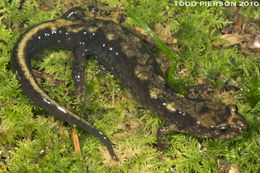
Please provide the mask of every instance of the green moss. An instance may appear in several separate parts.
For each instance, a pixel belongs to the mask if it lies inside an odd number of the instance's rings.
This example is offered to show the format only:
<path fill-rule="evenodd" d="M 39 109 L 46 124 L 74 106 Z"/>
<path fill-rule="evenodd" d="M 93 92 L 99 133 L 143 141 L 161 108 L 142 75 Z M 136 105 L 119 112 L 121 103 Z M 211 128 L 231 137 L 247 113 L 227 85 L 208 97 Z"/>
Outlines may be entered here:
<path fill-rule="evenodd" d="M 260 101 L 260 79 L 259 66 L 250 61 L 251 62 L 249 62 L 245 64 L 241 64 L 243 72 L 242 79 L 241 85 L 242 87 L 240 92 L 238 93 L 241 98 L 245 98 L 251 107 L 257 107 L 257 103 L 259 107 Z"/>

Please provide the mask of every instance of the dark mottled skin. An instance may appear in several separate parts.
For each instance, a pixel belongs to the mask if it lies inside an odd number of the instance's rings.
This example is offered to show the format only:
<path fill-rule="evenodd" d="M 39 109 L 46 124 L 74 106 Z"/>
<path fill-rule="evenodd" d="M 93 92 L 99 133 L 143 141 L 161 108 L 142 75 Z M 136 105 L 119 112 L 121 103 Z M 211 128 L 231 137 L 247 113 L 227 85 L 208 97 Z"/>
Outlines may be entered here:
<path fill-rule="evenodd" d="M 148 48 L 146 44 L 134 33 L 122 26 L 110 21 L 99 20 L 95 19 L 85 19 L 83 12 L 80 8 L 74 8 L 64 14 L 62 18 L 52 21 L 37 25 L 35 29 L 31 29 L 21 37 L 14 49 L 13 60 L 14 71 L 18 71 L 24 92 L 36 103 L 44 109 L 62 119 L 76 125 L 98 137 L 104 142 L 113 158 L 116 159 L 111 143 L 103 133 L 101 137 L 98 130 L 83 120 L 78 118 L 70 112 L 57 110 L 58 105 L 48 104 L 43 98 L 40 91 L 36 92 L 34 86 L 30 84 L 31 77 L 26 78 L 23 68 L 18 61 L 21 57 L 26 59 L 26 67 L 30 68 L 30 59 L 38 52 L 52 47 L 69 49 L 73 51 L 75 58 L 73 68 L 73 76 L 77 93 L 81 95 L 84 91 L 84 75 L 86 56 L 90 55 L 95 57 L 97 61 L 119 78 L 123 84 L 135 97 L 140 103 L 166 121 L 166 125 L 158 129 L 158 148 L 161 150 L 168 146 L 168 144 L 165 139 L 166 134 L 172 132 L 180 132 L 204 138 L 231 138 L 240 134 L 246 129 L 247 125 L 245 120 L 237 111 L 236 105 L 226 105 L 202 99 L 189 98 L 177 93 L 167 85 L 167 81 L 165 81 L 159 66 L 155 60 L 154 55 Z M 24 54 L 19 54 L 19 47 L 24 49 Z M 29 39 L 25 37 L 32 32 Z M 39 27 L 47 25 L 38 30 Z M 24 37 L 27 40 L 23 42 Z"/>

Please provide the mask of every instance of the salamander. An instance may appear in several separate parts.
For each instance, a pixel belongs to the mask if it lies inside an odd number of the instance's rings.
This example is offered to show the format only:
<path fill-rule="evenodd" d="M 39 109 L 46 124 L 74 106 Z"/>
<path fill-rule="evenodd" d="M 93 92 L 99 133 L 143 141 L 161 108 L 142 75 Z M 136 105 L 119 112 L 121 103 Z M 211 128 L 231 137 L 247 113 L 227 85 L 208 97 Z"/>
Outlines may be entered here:
<path fill-rule="evenodd" d="M 113 149 L 112 144 L 107 136 L 88 122 L 66 108 L 61 106 L 41 89 L 32 72 L 31 59 L 38 53 L 46 49 L 53 48 L 59 48 L 71 50 L 74 56 L 72 74 L 76 91 L 79 94 L 83 93 L 85 80 L 84 74 L 87 57 L 91 55 L 101 64 L 119 79 L 122 83 L 141 104 L 166 122 L 164 126 L 158 128 L 157 135 L 158 149 L 163 151 L 169 144 L 165 137 L 167 133 L 178 132 L 189 134 L 202 138 L 231 138 L 243 133 L 247 127 L 246 121 L 238 112 L 236 105 L 226 105 L 203 99 L 190 98 L 179 93 L 167 83 L 161 70 L 158 64 L 155 60 L 155 54 L 151 51 L 146 43 L 135 33 L 123 26 L 115 23 L 111 21 L 85 17 L 84 10 L 78 7 L 75 7 L 68 11 L 60 18 L 42 23 L 32 27 L 19 38 L 13 50 L 12 57 L 12 63 L 13 71 L 18 74 L 23 92 L 36 104 L 49 113 L 84 130 L 97 137 L 104 143 L 113 159 L 119 160 Z"/>

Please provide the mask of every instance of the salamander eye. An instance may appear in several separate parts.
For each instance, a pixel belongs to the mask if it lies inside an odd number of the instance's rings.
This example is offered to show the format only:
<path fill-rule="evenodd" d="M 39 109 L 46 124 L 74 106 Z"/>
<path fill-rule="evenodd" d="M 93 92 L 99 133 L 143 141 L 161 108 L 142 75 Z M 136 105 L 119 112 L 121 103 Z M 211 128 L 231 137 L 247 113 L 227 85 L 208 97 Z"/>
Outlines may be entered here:
<path fill-rule="evenodd" d="M 218 131 L 222 132 L 220 133 L 225 133 L 227 131 L 228 127 L 228 125 L 226 124 L 222 124 L 218 126 Z"/>
<path fill-rule="evenodd" d="M 222 126 L 218 129 L 223 133 L 227 131 L 226 130 L 228 129 L 228 126 Z"/>

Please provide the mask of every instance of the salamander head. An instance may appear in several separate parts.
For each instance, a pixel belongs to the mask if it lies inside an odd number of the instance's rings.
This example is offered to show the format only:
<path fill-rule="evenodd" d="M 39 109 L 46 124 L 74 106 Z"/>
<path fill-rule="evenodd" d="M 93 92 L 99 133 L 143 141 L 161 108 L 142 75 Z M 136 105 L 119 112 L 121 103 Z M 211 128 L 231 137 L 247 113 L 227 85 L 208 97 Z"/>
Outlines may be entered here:
<path fill-rule="evenodd" d="M 211 102 L 202 102 L 196 106 L 196 116 L 192 118 L 197 120 L 196 121 L 196 125 L 192 126 L 188 131 L 192 134 L 199 137 L 204 137 L 221 138 L 219 139 L 228 138 L 232 138 L 236 136 L 237 136 L 245 131 L 247 127 L 247 124 L 244 118 L 238 113 L 238 108 L 234 105 L 229 105 L 227 106 L 223 104 Z"/>

